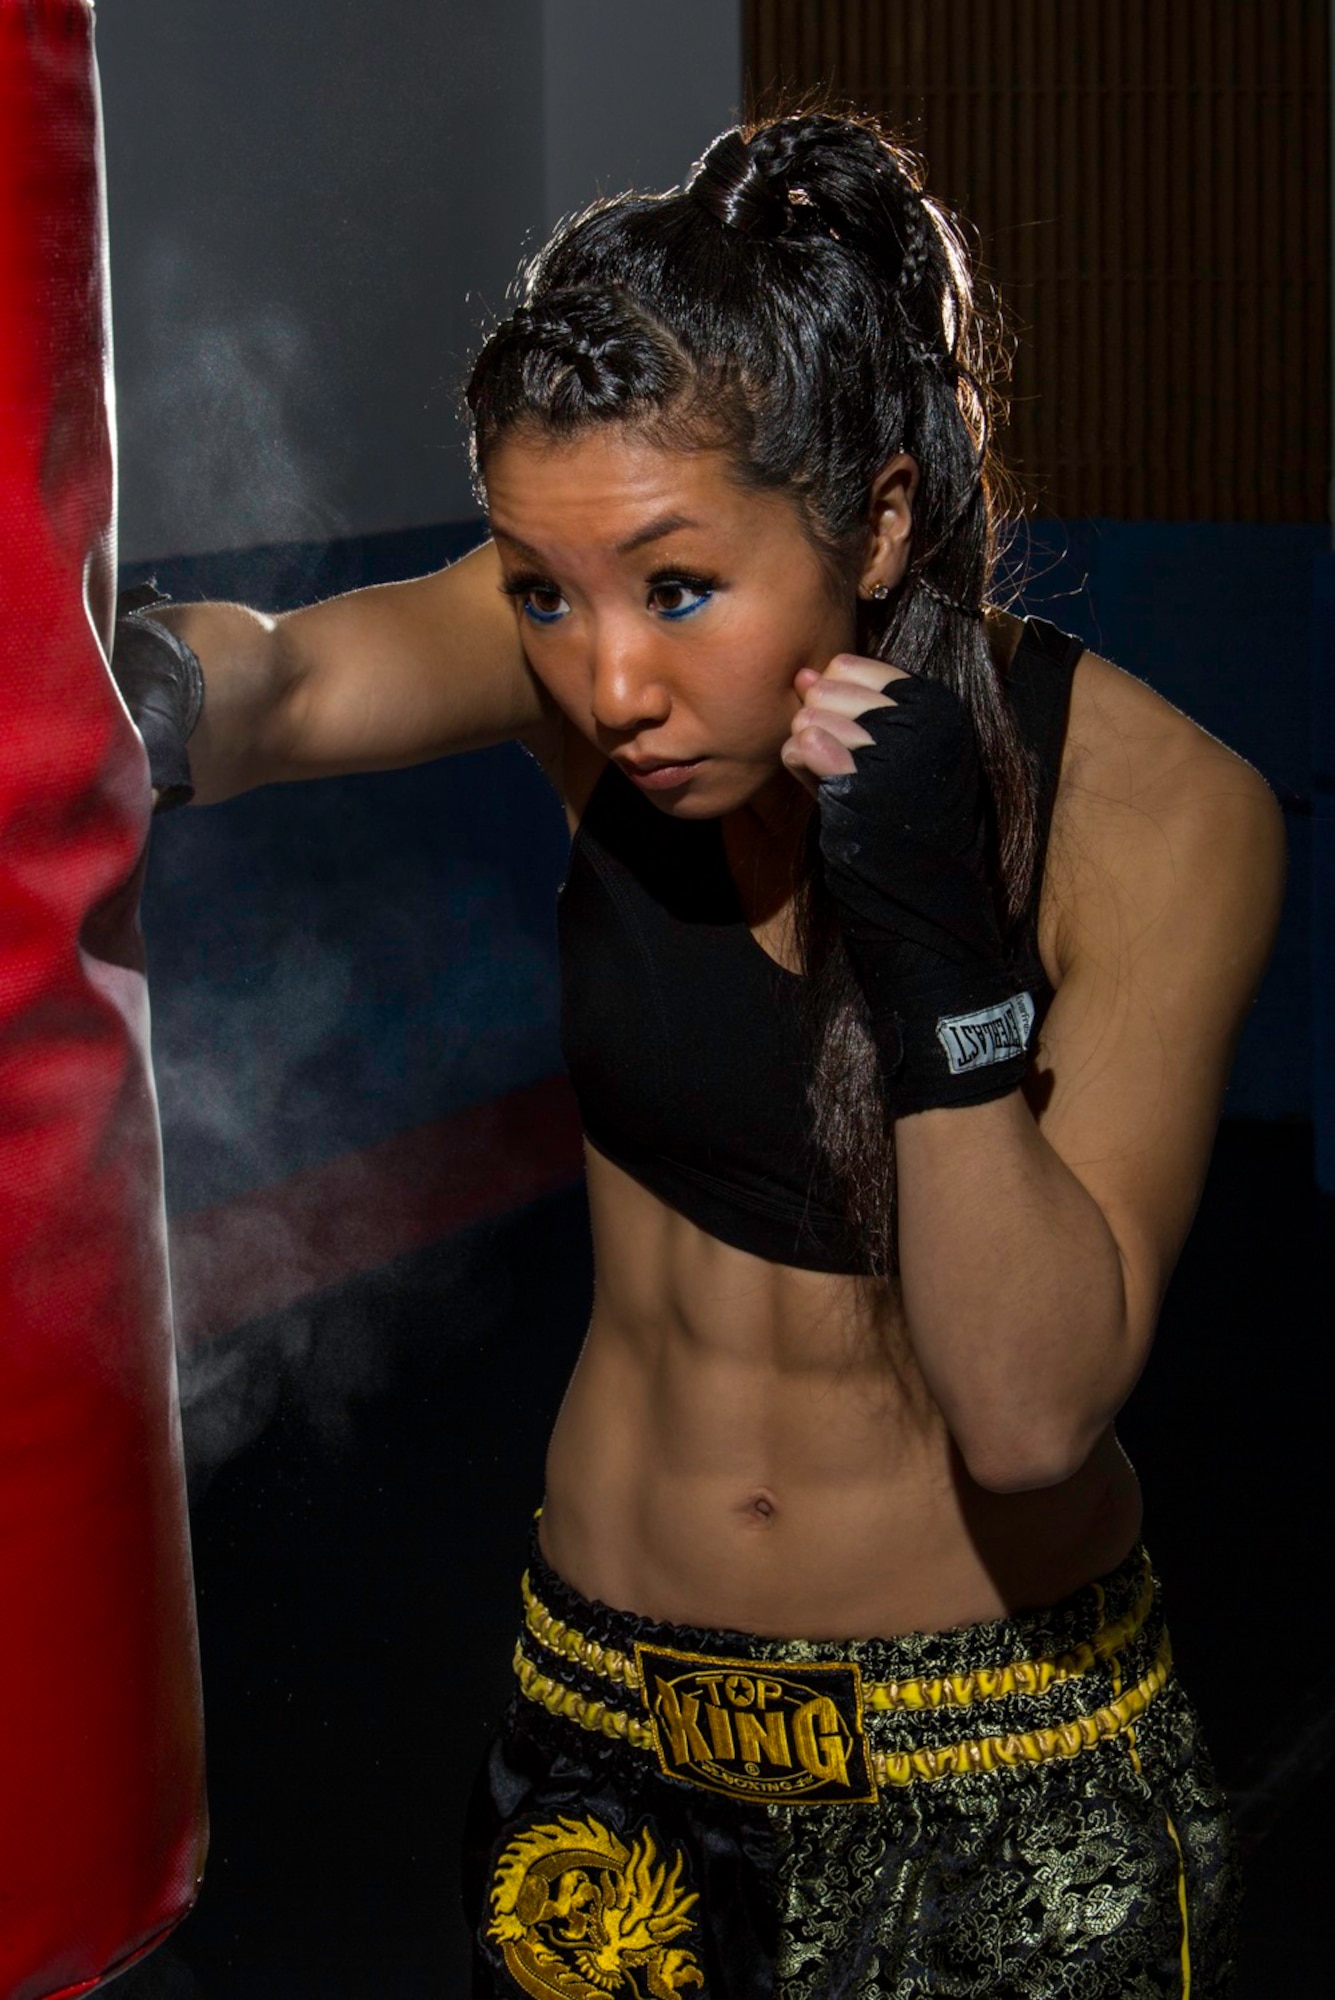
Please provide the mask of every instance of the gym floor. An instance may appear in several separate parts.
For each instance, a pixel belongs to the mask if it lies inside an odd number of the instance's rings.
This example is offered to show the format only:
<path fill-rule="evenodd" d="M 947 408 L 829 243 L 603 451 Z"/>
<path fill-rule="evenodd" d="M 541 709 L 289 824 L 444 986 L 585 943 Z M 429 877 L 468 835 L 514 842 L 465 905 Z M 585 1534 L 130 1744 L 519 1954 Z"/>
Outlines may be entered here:
<path fill-rule="evenodd" d="M 210 1748 L 213 1848 L 201 1903 L 168 1945 L 115 1983 L 116 2000 L 425 2000 L 467 1993 L 467 1949 L 455 1882 L 459 1830 L 475 1768 L 507 1697 L 524 1537 L 541 1492 L 543 1443 L 587 1321 L 591 1280 L 586 1210 L 574 1187 L 227 1335 L 209 1387 L 189 1400 L 187 1433 Z M 1223 1126 L 1201 1211 L 1166 1306 L 1155 1355 L 1119 1427 L 1147 1490 L 1147 1539 L 1165 1580 L 1179 1665 L 1201 1711 L 1244 1838 L 1248 1884 L 1239 2000 L 1327 1992 L 1325 1765 L 1335 1747 L 1335 1675 L 1323 1640 L 1329 1443 L 1312 1301 L 1330 1295 L 1332 1213 L 1313 1191 L 1307 1127 L 1234 1122 Z M 218 1439 L 239 1427 L 252 1441 L 220 1463 Z"/>

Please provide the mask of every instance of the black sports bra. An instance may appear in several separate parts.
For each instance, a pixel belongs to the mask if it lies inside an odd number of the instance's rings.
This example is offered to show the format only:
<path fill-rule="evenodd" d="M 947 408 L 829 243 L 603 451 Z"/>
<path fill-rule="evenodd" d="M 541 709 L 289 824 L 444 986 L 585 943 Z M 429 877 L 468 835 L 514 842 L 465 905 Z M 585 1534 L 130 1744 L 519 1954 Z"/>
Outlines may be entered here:
<path fill-rule="evenodd" d="M 594 1147 L 707 1233 L 771 1261 L 817 1271 L 860 1273 L 868 1268 L 862 1243 L 844 1216 L 840 1188 L 816 1149 L 807 1094 L 807 1050 L 802 1021 L 801 976 L 780 967 L 751 935 L 729 870 L 719 820 L 677 821 L 661 812 L 611 763 L 596 782 L 574 840 L 557 913 L 562 983 L 562 1047 L 588 1138 Z M 1057 787 L 1073 671 L 1083 643 L 1042 620 L 1027 619 L 1006 681 L 1013 714 L 1036 763 L 1040 843 L 1045 849 Z M 1021 930 L 1017 965 L 1036 1003 L 1036 1030 L 1053 995 L 1036 951 L 1040 868 Z"/>

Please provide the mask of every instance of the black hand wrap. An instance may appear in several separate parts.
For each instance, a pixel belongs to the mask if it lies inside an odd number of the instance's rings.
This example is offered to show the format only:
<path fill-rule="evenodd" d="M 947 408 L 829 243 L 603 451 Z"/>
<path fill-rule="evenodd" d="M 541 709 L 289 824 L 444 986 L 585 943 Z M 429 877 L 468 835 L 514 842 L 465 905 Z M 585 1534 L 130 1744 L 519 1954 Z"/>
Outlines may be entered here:
<path fill-rule="evenodd" d="M 934 1107 L 977 1103 L 1009 1093 L 1024 1076 L 1034 1001 L 1009 971 L 986 869 L 986 826 L 981 768 L 973 729 L 960 699 L 939 683 L 913 676 L 888 682 L 884 691 L 896 705 L 868 710 L 856 718 L 874 740 L 854 750 L 855 771 L 820 783 L 820 834 L 825 880 L 837 904 L 846 949 L 865 995 L 893 1117 Z"/>
<path fill-rule="evenodd" d="M 200 716 L 204 695 L 203 675 L 197 655 L 174 633 L 150 615 L 152 606 L 171 601 L 150 583 L 120 594 L 117 603 L 111 671 L 146 747 L 153 786 L 158 794 L 155 810 L 160 811 L 187 803 L 195 792 L 185 745 Z"/>

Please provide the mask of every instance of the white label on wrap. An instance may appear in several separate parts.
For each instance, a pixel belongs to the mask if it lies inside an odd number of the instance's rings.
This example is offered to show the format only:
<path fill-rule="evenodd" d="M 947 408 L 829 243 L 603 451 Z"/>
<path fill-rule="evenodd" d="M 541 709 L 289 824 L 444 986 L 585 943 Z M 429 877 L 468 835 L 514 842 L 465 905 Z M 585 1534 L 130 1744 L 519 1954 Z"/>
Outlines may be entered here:
<path fill-rule="evenodd" d="M 940 1017 L 936 1029 L 937 1037 L 945 1052 L 951 1075 L 967 1074 L 989 1065 L 1009 1060 L 1025 1052 L 1036 1012 L 1031 995 L 1023 991 L 1003 1003 L 971 1013 Z"/>

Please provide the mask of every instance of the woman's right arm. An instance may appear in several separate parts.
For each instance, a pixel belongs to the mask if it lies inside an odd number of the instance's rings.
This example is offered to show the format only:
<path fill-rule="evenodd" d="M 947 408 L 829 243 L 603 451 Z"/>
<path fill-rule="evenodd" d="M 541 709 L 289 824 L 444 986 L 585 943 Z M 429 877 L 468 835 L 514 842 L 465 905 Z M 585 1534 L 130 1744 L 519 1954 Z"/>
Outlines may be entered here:
<path fill-rule="evenodd" d="M 445 570 L 408 582 L 364 589 L 278 617 L 230 604 L 169 605 L 151 611 L 198 655 L 204 678 L 204 707 L 187 745 L 196 802 L 209 804 L 262 784 L 404 766 L 514 738 L 524 741 L 543 762 L 555 739 L 558 715 L 526 663 L 512 609 L 499 590 L 500 566 L 490 543 Z"/>

